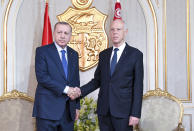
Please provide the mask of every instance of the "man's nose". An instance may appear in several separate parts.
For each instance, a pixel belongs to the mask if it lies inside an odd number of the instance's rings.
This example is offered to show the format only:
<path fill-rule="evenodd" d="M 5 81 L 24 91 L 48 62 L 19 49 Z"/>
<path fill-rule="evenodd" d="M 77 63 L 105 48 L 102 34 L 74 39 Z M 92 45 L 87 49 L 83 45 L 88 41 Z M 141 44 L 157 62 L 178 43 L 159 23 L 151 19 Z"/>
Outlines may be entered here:
<path fill-rule="evenodd" d="M 113 31 L 113 34 L 117 34 L 119 32 L 117 31 Z"/>
<path fill-rule="evenodd" d="M 60 36 L 61 38 L 65 38 L 65 34 L 61 34 Z"/>

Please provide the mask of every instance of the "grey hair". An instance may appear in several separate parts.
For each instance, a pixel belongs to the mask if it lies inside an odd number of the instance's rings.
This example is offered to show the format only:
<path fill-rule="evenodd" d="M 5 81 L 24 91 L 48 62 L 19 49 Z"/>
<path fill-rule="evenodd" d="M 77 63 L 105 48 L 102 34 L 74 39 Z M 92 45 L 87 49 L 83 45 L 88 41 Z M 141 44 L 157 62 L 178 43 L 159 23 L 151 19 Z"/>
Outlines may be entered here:
<path fill-rule="evenodd" d="M 120 19 L 120 20 L 123 24 L 124 25 L 124 29 L 125 31 L 128 30 L 127 25 L 124 20 Z M 112 22 L 115 21 L 114 19 Z M 118 20 L 118 19 L 117 18 L 117 20 Z"/>
<path fill-rule="evenodd" d="M 124 20 L 122 20 L 124 24 L 124 30 L 128 30 L 127 25 Z"/>
<path fill-rule="evenodd" d="M 71 33 L 72 32 L 72 28 L 70 24 L 66 22 L 62 21 L 63 22 L 57 22 L 54 27 L 54 32 L 56 28 L 56 26 L 60 24 L 61 25 L 68 25 L 70 28 Z"/>

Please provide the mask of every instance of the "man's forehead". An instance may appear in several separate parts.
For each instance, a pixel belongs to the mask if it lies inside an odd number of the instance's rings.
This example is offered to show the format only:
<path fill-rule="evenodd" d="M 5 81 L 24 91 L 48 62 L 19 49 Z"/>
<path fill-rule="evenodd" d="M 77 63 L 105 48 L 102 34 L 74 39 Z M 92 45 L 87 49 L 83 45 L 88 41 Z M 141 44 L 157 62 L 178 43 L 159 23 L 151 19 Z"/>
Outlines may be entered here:
<path fill-rule="evenodd" d="M 119 23 L 112 23 L 111 26 L 111 28 L 123 28 L 123 24 Z"/>
<path fill-rule="evenodd" d="M 112 26 L 111 29 L 122 29 L 124 27 L 120 26 Z"/>

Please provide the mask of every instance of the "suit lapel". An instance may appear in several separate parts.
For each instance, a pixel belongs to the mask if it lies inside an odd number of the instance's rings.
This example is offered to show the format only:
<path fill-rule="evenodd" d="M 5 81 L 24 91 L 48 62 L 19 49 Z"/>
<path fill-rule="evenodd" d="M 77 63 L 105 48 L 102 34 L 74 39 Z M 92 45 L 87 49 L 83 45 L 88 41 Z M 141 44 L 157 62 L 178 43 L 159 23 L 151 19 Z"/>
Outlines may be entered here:
<path fill-rule="evenodd" d="M 124 62 L 127 57 L 128 50 L 128 46 L 129 47 L 127 43 L 126 44 L 126 45 L 124 49 L 118 62 L 116 65 L 115 69 L 112 75 L 116 74 L 114 73 L 117 72 L 118 69 L 123 68 L 121 67 L 123 62 L 123 60 Z"/>
<path fill-rule="evenodd" d="M 112 46 L 111 48 L 109 48 L 107 55 L 106 62 L 107 62 L 106 66 L 107 64 L 107 68 L 108 72 L 107 70 L 108 74 L 106 74 L 110 77 L 111 76 L 110 71 L 110 61 L 113 48 Z"/>
<path fill-rule="evenodd" d="M 67 51 L 68 65 L 68 78 L 67 79 L 71 78 L 71 72 L 73 72 L 73 67 L 72 69 L 73 63 L 74 60 L 72 59 L 75 57 L 72 56 L 73 54 L 69 47 L 67 45 Z"/>
<path fill-rule="evenodd" d="M 51 53 L 49 55 L 51 56 L 57 67 L 62 76 L 66 79 L 64 71 L 60 57 L 58 53 L 57 49 L 53 43 L 50 47 L 51 47 L 50 50 Z"/>

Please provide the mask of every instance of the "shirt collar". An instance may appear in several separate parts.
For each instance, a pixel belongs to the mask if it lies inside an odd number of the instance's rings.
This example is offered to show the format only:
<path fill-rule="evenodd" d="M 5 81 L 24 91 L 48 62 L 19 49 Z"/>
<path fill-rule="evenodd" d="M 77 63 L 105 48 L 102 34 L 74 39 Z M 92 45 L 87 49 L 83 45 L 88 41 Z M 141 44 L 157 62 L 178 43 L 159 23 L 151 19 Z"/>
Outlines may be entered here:
<path fill-rule="evenodd" d="M 58 52 L 61 52 L 61 50 L 65 50 L 67 53 L 67 45 L 64 49 L 62 48 L 55 42 L 54 43 L 56 47 Z"/>
<path fill-rule="evenodd" d="M 113 45 L 113 52 L 115 48 L 116 48 L 120 49 L 117 51 L 123 51 L 126 45 L 126 43 L 124 42 L 120 45 L 122 46 L 116 47 Z"/>

